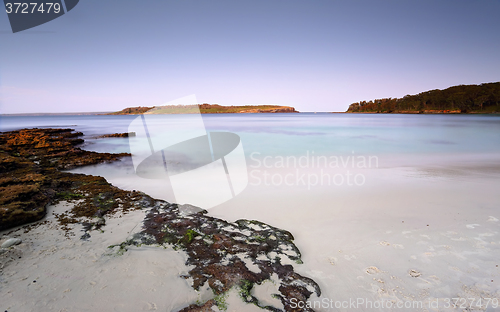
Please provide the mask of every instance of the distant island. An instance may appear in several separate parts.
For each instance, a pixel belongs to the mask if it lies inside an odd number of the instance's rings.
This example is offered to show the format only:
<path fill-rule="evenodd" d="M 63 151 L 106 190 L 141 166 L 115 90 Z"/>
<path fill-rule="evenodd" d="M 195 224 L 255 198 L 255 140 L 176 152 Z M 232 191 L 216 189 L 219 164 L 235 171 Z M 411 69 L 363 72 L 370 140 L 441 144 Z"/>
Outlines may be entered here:
<path fill-rule="evenodd" d="M 104 115 L 125 115 L 148 114 L 187 114 L 198 113 L 198 111 L 202 114 L 216 114 L 239 113 L 299 113 L 293 107 L 272 105 L 257 105 L 235 106 L 224 106 L 216 104 L 205 104 L 181 105 L 155 106 L 151 107 L 129 107 L 117 112 L 109 113 Z"/>
<path fill-rule="evenodd" d="M 429 114 L 472 113 L 500 113 L 500 82 L 475 85 L 461 85 L 455 86 L 442 90 L 433 90 L 420 93 L 416 95 L 407 95 L 402 98 L 391 98 L 377 99 L 369 102 L 363 101 L 351 104 L 346 112 L 349 113 L 386 113 Z"/>

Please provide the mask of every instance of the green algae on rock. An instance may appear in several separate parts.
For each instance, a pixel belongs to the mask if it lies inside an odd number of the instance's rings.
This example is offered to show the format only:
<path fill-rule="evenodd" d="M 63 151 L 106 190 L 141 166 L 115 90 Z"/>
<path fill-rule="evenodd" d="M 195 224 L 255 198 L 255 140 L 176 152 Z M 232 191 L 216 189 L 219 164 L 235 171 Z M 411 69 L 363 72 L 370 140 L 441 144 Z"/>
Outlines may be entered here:
<path fill-rule="evenodd" d="M 307 308 L 296 310 L 293 306 L 293 299 L 305 302 L 312 294 L 321 295 L 320 287 L 311 279 L 300 275 L 294 272 L 293 264 L 301 264 L 301 253 L 293 243 L 293 237 L 291 233 L 254 220 L 239 220 L 233 223 L 206 215 L 206 211 L 195 212 L 189 215 L 182 215 L 177 204 L 171 204 L 159 200 L 155 200 L 143 223 L 143 230 L 135 234 L 127 241 L 119 245 L 119 252 L 123 253 L 130 246 L 150 245 L 184 250 L 189 257 L 185 265 L 194 266 L 184 278 L 192 280 L 192 287 L 197 291 L 207 282 L 216 297 L 222 297 L 234 288 L 238 288 L 243 302 L 253 304 L 263 309 L 274 311 L 281 311 L 275 307 L 262 305 L 256 297 L 251 294 L 251 290 L 255 284 L 259 285 L 268 280 L 275 274 L 279 279 L 279 293 L 274 295 L 281 301 L 285 311 L 312 311 Z M 219 301 L 212 299 L 200 305 L 191 305 L 181 311 L 204 311 L 213 306 L 224 309 Z"/>

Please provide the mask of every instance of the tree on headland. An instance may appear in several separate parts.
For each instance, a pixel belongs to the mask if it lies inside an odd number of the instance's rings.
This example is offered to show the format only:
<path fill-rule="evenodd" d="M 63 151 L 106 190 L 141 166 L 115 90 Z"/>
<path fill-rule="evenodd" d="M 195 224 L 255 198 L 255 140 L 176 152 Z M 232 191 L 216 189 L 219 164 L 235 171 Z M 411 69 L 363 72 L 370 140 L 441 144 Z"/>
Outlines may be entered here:
<path fill-rule="evenodd" d="M 378 99 L 371 101 L 361 101 L 350 105 L 347 112 L 369 112 L 392 113 L 444 113 L 448 112 L 457 113 L 468 113 L 472 112 L 481 113 L 491 113 L 500 112 L 500 82 L 475 85 L 461 85 L 455 86 L 442 90 L 433 90 L 420 93 L 416 95 L 407 95 L 402 98 L 390 98 Z"/>

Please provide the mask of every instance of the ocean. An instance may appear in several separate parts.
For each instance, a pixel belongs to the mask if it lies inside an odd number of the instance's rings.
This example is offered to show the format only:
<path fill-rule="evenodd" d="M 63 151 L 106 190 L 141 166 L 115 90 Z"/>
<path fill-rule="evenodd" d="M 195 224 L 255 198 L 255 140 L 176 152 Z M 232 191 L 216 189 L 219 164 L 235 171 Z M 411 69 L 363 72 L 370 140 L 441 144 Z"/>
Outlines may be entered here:
<path fill-rule="evenodd" d="M 360 153 L 399 154 L 471 153 L 498 152 L 500 148 L 500 115 L 428 115 L 354 114 L 302 113 L 300 114 L 212 114 L 202 115 L 207 131 L 231 131 L 241 136 L 245 149 L 245 153 L 249 155 L 256 149 L 268 154 L 299 154 L 305 150 L 313 150 L 324 153 L 349 153 L 353 150 Z M 123 115 L 59 115 L 37 116 L 11 116 L 5 115 L 0 117 L 0 131 L 7 131 L 24 128 L 39 127 L 58 127 L 73 128 L 84 133 L 88 137 L 102 134 L 127 132 L 130 124 L 137 116 Z M 128 151 L 128 144 L 108 143 L 107 151 L 118 150 L 122 152 Z M 103 144 L 92 142 L 98 148 L 105 148 Z"/>

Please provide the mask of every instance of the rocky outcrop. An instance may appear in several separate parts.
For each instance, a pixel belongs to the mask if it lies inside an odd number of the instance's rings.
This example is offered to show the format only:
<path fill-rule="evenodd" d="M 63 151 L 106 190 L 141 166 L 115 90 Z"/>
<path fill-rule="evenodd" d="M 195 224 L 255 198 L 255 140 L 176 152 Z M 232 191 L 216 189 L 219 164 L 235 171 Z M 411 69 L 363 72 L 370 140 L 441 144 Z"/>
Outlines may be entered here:
<path fill-rule="evenodd" d="M 170 247 L 185 250 L 189 257 L 185 265 L 194 266 L 184 278 L 191 280 L 193 289 L 198 290 L 207 283 L 217 298 L 222 298 L 232 289 L 237 289 L 243 301 L 271 311 L 281 311 L 277 307 L 267 306 L 251 293 L 253 288 L 275 275 L 279 278 L 278 293 L 274 296 L 281 301 L 285 311 L 312 311 L 308 308 L 297 309 L 292 299 L 305 302 L 313 294 L 320 296 L 321 292 L 319 286 L 311 279 L 294 272 L 293 265 L 302 264 L 300 252 L 293 243 L 293 237 L 291 233 L 254 220 L 239 220 L 233 223 L 206 215 L 206 210 L 186 215 L 180 210 L 178 205 L 156 200 L 152 204 L 152 208 L 143 223 L 143 231 L 137 233 L 129 240 L 114 248 L 120 248 L 116 251 L 122 253 L 130 246 L 151 245 L 161 247 Z M 204 311 L 215 305 L 222 309 L 222 302 L 212 299 L 200 305 L 191 305 L 181 311 Z"/>
<path fill-rule="evenodd" d="M 445 110 L 424 110 L 423 113 L 426 114 L 458 114 L 462 113 L 461 110 L 456 110 L 458 109 L 452 110 L 449 109 Z"/>
<path fill-rule="evenodd" d="M 136 135 L 136 133 L 134 132 L 128 132 L 124 133 L 120 133 L 108 134 L 102 135 L 95 137 L 96 139 L 105 138 L 121 138 L 132 137 Z"/>
<path fill-rule="evenodd" d="M 0 230 L 41 219 L 45 214 L 45 206 L 50 202 L 63 198 L 74 198 L 83 197 L 82 191 L 78 192 L 74 189 L 85 180 L 90 183 L 108 184 L 105 180 L 99 177 L 83 178 L 67 173 L 60 172 L 61 169 L 69 169 L 79 166 L 95 164 L 110 161 L 114 161 L 130 154 L 120 154 L 98 153 L 83 150 L 76 146 L 84 141 L 78 138 L 83 133 L 75 132 L 71 129 L 24 129 L 24 130 L 0 133 Z"/>

